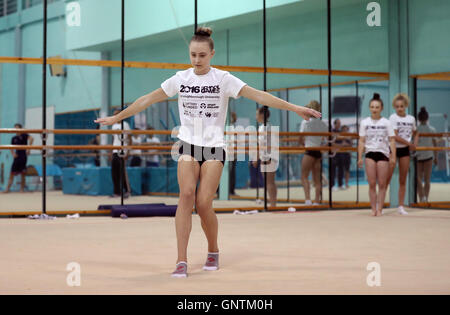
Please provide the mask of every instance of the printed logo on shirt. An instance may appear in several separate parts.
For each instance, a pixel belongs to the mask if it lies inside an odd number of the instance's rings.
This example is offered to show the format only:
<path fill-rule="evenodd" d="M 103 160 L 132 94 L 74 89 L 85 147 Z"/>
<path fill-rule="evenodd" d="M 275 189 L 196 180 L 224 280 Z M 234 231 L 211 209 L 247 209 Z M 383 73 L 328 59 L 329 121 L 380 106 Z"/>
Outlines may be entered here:
<path fill-rule="evenodd" d="M 207 104 L 207 108 L 210 109 L 218 109 L 219 107 L 219 105 L 214 103 L 212 104 Z"/>
<path fill-rule="evenodd" d="M 189 102 L 187 103 L 183 102 L 183 108 L 192 109 L 196 109 L 198 108 L 198 104 L 196 103 L 189 103 Z"/>
<path fill-rule="evenodd" d="M 203 109 L 207 108 L 207 105 L 205 103 L 201 103 L 200 106 L 201 109 Z"/>
<path fill-rule="evenodd" d="M 180 93 L 204 93 L 219 94 L 220 92 L 220 87 L 219 85 L 211 86 L 189 86 L 181 85 L 180 89 Z"/>

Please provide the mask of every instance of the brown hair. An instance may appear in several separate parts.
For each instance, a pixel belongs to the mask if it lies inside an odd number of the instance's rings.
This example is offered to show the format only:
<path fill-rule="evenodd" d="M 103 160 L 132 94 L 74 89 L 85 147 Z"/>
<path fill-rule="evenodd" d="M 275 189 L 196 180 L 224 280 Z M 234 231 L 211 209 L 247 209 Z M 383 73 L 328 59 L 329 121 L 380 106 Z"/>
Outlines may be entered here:
<path fill-rule="evenodd" d="M 196 41 L 197 42 L 207 42 L 209 45 L 211 50 L 215 49 L 214 48 L 214 42 L 211 36 L 213 32 L 211 28 L 209 27 L 198 27 L 196 31 L 192 37 L 190 42 Z"/>
<path fill-rule="evenodd" d="M 318 101 L 314 100 L 312 100 L 305 106 L 308 108 L 315 110 L 319 112 L 321 112 L 321 105 Z"/>
<path fill-rule="evenodd" d="M 384 104 L 380 97 L 380 94 L 376 93 L 374 93 L 373 98 L 370 100 L 369 105 L 370 107 L 370 105 L 373 101 L 377 101 L 380 102 L 380 103 L 383 109 L 384 105 Z"/>
<path fill-rule="evenodd" d="M 262 115 L 266 115 L 266 118 L 269 119 L 270 115 L 270 111 L 268 107 L 267 106 L 263 106 L 258 108 L 258 114 Z"/>
<path fill-rule="evenodd" d="M 429 117 L 429 115 L 425 107 L 421 107 L 420 112 L 418 114 L 418 118 L 420 122 L 424 122 L 428 121 Z"/>
<path fill-rule="evenodd" d="M 392 106 L 394 107 L 396 102 L 399 101 L 404 101 L 406 105 L 406 107 L 408 107 L 410 103 L 410 100 L 407 94 L 403 93 L 398 93 L 400 94 L 395 95 L 394 99 L 393 97 Z"/>

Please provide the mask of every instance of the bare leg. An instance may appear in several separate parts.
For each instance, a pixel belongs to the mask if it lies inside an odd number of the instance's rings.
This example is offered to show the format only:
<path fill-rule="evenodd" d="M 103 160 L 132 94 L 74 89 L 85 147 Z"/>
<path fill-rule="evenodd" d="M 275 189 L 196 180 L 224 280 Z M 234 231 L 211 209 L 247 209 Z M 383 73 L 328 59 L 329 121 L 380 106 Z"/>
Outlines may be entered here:
<path fill-rule="evenodd" d="M 410 158 L 408 155 L 407 157 L 403 157 L 399 159 L 399 190 L 398 194 L 399 202 L 399 206 L 404 206 L 404 202 L 406 189 L 406 182 L 410 164 Z"/>
<path fill-rule="evenodd" d="M 426 162 L 420 162 L 420 160 L 417 164 L 417 191 L 419 199 L 419 202 L 423 202 L 422 201 L 425 195 L 424 194 L 423 179 L 424 181 L 424 163 Z"/>
<path fill-rule="evenodd" d="M 21 173 L 21 190 L 19 191 L 24 192 L 25 188 L 25 173 Z"/>
<path fill-rule="evenodd" d="M 424 188 L 424 195 L 427 201 L 428 201 L 430 190 L 431 175 L 432 173 L 433 162 L 434 161 L 430 160 L 424 163 L 424 179 L 425 183 Z"/>
<path fill-rule="evenodd" d="M 389 186 L 391 182 L 393 175 L 394 172 L 397 165 L 397 164 L 391 166 L 389 163 L 388 175 L 387 180 L 387 185 Z M 399 160 L 401 159 L 396 159 Z"/>
<path fill-rule="evenodd" d="M 315 203 L 320 203 L 320 199 L 322 190 L 321 175 L 321 159 L 317 158 L 319 159 L 314 159 L 313 169 L 313 173 L 312 174 L 315 187 Z"/>
<path fill-rule="evenodd" d="M 10 176 L 9 178 L 7 187 L 5 191 L 3 192 L 5 193 L 9 193 L 10 191 L 10 189 L 13 183 L 14 177 L 15 176 L 11 173 L 10 172 Z"/>
<path fill-rule="evenodd" d="M 183 155 L 179 158 L 178 165 L 178 179 L 180 190 L 178 207 L 177 207 L 175 220 L 177 240 L 178 255 L 177 262 L 183 261 L 187 262 L 187 248 L 192 225 L 192 211 L 195 200 L 195 193 L 197 182 L 199 177 L 200 169 L 199 163 L 195 161 L 191 156 Z"/>
<path fill-rule="evenodd" d="M 208 242 L 208 251 L 211 253 L 216 253 L 219 251 L 218 244 L 218 222 L 217 217 L 212 207 L 212 203 L 216 192 L 219 185 L 223 167 L 222 163 L 219 161 L 207 161 L 203 163 L 200 172 L 200 183 L 196 195 L 196 209 L 201 219 L 201 224 Z"/>
<path fill-rule="evenodd" d="M 266 173 L 267 179 L 267 185 L 269 198 L 269 202 L 271 207 L 275 207 L 276 206 L 277 198 L 277 188 L 275 182 L 275 178 L 276 172 L 268 172 Z"/>
<path fill-rule="evenodd" d="M 378 208 L 377 215 L 381 215 L 384 205 L 385 197 L 388 185 L 388 180 L 387 180 L 389 172 L 389 163 L 386 161 L 380 161 L 376 163 L 378 188 L 379 189 L 378 194 Z"/>
<path fill-rule="evenodd" d="M 375 216 L 377 215 L 377 193 L 376 189 L 377 177 L 377 172 L 376 163 L 374 160 L 366 158 L 365 161 L 365 166 L 366 174 L 369 185 L 369 195 L 371 206 L 372 211 L 372 215 Z"/>
<path fill-rule="evenodd" d="M 305 154 L 303 157 L 302 161 L 301 172 L 302 172 L 301 177 L 305 195 L 305 200 L 311 200 L 310 195 L 310 188 L 309 179 L 308 181 L 309 174 L 312 169 L 314 161 L 314 158 Z"/>

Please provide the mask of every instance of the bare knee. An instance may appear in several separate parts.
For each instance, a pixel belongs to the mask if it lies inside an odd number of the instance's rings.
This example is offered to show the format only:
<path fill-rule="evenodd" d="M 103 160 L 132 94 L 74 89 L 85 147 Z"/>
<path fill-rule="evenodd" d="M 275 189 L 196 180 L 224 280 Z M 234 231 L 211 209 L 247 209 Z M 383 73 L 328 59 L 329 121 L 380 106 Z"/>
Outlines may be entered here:
<path fill-rule="evenodd" d="M 387 183 L 383 182 L 384 183 L 379 183 L 379 184 L 378 186 L 380 191 L 388 189 L 387 188 Z"/>
<path fill-rule="evenodd" d="M 195 188 L 187 188 L 181 190 L 179 196 L 181 202 L 193 202 L 195 199 Z"/>
<path fill-rule="evenodd" d="M 208 211 L 211 211 L 212 207 L 212 201 L 208 198 L 202 197 L 198 197 L 196 201 L 196 209 L 198 213 L 201 217 L 208 213 Z"/>
<path fill-rule="evenodd" d="M 377 189 L 376 188 L 376 181 L 370 181 L 368 182 L 369 184 L 369 188 L 373 190 Z"/>

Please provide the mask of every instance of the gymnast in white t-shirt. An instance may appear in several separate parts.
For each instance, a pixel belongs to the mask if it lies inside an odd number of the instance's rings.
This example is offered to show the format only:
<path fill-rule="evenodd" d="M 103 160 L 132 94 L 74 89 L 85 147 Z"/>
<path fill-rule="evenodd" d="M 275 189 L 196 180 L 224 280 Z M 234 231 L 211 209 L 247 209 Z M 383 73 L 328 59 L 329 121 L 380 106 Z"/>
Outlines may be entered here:
<path fill-rule="evenodd" d="M 404 203 L 406 188 L 406 182 L 408 173 L 410 166 L 410 151 L 415 151 L 419 140 L 416 125 L 416 121 L 414 117 L 410 115 L 407 115 L 406 110 L 410 102 L 409 98 L 405 93 L 400 93 L 395 96 L 392 103 L 394 110 L 395 108 L 396 113 L 392 114 L 389 119 L 393 127 L 395 134 L 397 159 L 399 166 L 399 183 L 398 198 L 399 202 L 398 213 L 404 215 L 408 214 L 404 208 Z M 390 174 L 388 182 L 389 184 L 395 169 L 395 165 L 390 167 Z"/>
<path fill-rule="evenodd" d="M 381 216 L 384 204 L 386 192 L 388 184 L 389 168 L 390 165 L 395 165 L 396 158 L 395 141 L 395 134 L 391 123 L 385 118 L 380 115 L 383 109 L 383 104 L 379 94 L 375 93 L 369 105 L 371 116 L 366 118 L 361 121 L 359 134 L 360 138 L 358 149 L 358 167 L 363 168 L 363 155 L 365 152 L 365 166 L 366 174 L 369 185 L 369 194 L 372 212 L 373 216 Z M 378 195 L 377 192 L 377 182 L 378 184 Z"/>
<path fill-rule="evenodd" d="M 262 105 L 295 112 L 300 116 L 306 119 L 313 117 L 321 117 L 321 114 L 311 109 L 289 103 L 263 91 L 252 88 L 228 72 L 211 67 L 210 63 L 215 53 L 213 40 L 211 36 L 212 32 L 211 28 L 199 28 L 192 37 L 189 47 L 189 52 L 192 68 L 179 72 L 161 84 L 161 88 L 141 97 L 126 109 L 117 115 L 109 117 L 97 119 L 96 122 L 106 125 L 110 125 L 141 112 L 151 105 L 160 102 L 178 94 L 179 113 L 181 124 L 178 135 L 180 142 L 178 164 L 179 201 L 175 219 L 178 255 L 176 268 L 172 275 L 174 277 L 187 277 L 187 250 L 189 237 L 192 225 L 192 211 L 194 204 L 201 219 L 202 226 L 208 242 L 208 255 L 203 270 L 218 270 L 219 249 L 217 240 L 218 232 L 218 221 L 212 207 L 212 203 L 219 184 L 225 158 L 224 130 L 229 98 L 246 97 Z"/>

